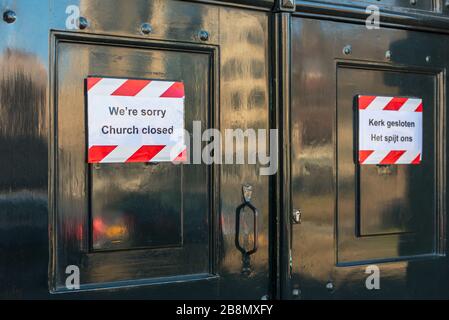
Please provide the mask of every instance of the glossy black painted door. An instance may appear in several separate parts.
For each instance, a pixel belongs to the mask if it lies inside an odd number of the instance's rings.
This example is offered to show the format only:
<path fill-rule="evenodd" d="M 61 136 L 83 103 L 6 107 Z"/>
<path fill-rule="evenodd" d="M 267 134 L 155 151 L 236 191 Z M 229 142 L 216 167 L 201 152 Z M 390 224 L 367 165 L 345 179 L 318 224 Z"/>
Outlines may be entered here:
<path fill-rule="evenodd" d="M 446 199 L 445 184 L 447 175 L 445 153 L 446 143 L 446 74 L 448 51 L 437 35 L 392 29 L 368 30 L 365 26 L 292 17 L 292 92 L 290 128 L 291 138 L 291 184 L 292 208 L 302 210 L 302 223 L 292 225 L 292 268 L 291 293 L 297 298 L 414 298 L 447 297 L 448 289 L 446 248 Z M 418 97 L 423 98 L 423 162 L 419 165 L 360 166 L 355 159 L 357 126 L 356 107 L 357 95 L 366 95 Z M 380 289 L 371 289 L 365 283 L 374 270 L 379 275 Z"/>
<path fill-rule="evenodd" d="M 1 42 L 0 64 L 2 68 L 1 108 L 1 149 L 0 160 L 4 165 L 0 204 L 2 235 L 1 253 L 9 258 L 0 263 L 0 296 L 7 298 L 169 298 L 208 298 L 259 299 L 271 294 L 269 226 L 269 176 L 259 176 L 258 164 L 172 166 L 168 164 L 88 165 L 86 161 L 85 90 L 85 77 L 93 75 L 117 77 L 184 80 L 186 87 L 186 128 L 191 128 L 193 120 L 200 120 L 203 128 L 214 127 L 220 129 L 269 129 L 269 12 L 184 1 L 165 0 L 101 1 L 66 0 L 30 1 L 3 1 L 1 10 L 12 9 L 19 19 L 10 24 L 3 23 L 0 27 Z M 236 209 L 243 203 L 242 185 L 254 187 L 251 202 L 258 210 L 258 251 L 251 256 L 250 273 L 243 271 L 242 253 L 235 246 Z M 65 283 L 68 264 L 80 267 L 81 290 L 67 290 Z M 241 243 L 250 246 L 254 235 L 250 214 L 242 216 Z M 75 6 L 88 23 L 82 28 L 72 22 Z M 152 31 L 146 34 L 141 27 L 143 23 L 150 23 Z"/>

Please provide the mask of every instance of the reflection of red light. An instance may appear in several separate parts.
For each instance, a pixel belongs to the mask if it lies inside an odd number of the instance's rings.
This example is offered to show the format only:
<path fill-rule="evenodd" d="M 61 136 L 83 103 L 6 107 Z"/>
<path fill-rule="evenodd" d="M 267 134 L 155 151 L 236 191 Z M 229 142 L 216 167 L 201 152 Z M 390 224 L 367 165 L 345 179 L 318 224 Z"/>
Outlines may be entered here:
<path fill-rule="evenodd" d="M 94 241 L 101 239 L 108 238 L 112 240 L 116 240 L 116 238 L 121 238 L 125 237 L 128 232 L 126 225 L 117 224 L 108 226 L 102 219 L 98 217 L 93 219 L 93 235 Z"/>
<path fill-rule="evenodd" d="M 76 233 L 78 241 L 80 239 L 82 239 L 83 235 L 83 225 L 79 224 L 77 227 L 77 230 Z"/>
<path fill-rule="evenodd" d="M 94 232 L 103 233 L 104 233 L 106 227 L 103 222 L 101 218 L 95 218 L 93 221 L 93 226 Z"/>
<path fill-rule="evenodd" d="M 100 218 L 94 218 L 93 223 L 93 240 L 95 241 L 99 240 L 97 239 L 103 235 L 101 234 L 104 234 L 106 227 L 102 219 Z"/>

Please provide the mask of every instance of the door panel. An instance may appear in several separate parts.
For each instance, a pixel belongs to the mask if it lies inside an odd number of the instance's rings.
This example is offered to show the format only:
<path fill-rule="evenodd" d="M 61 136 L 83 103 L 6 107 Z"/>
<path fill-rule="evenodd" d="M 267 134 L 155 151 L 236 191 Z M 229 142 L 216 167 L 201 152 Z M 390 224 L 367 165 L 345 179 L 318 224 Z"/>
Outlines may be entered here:
<path fill-rule="evenodd" d="M 191 133 L 193 121 L 199 121 L 208 128 L 209 108 L 213 52 L 202 51 L 190 52 L 174 47 L 170 51 L 157 48 L 118 47 L 113 45 L 87 44 L 58 40 L 56 45 L 57 125 L 58 130 L 57 149 L 57 192 L 58 242 L 66 244 L 58 249 L 57 272 L 64 277 L 66 265 L 86 266 L 80 269 L 81 284 L 89 285 L 109 282 L 173 276 L 189 276 L 202 278 L 213 275 L 215 264 L 213 257 L 215 240 L 211 235 L 215 212 L 209 201 L 214 188 L 210 182 L 207 165 L 175 165 L 171 163 L 86 164 L 86 136 L 85 79 L 92 75 L 107 77 L 173 79 L 185 81 L 186 90 L 186 129 Z"/>
<path fill-rule="evenodd" d="M 446 221 L 444 207 L 446 196 L 444 187 L 446 178 L 445 159 L 446 138 L 443 128 L 446 122 L 445 109 L 447 50 L 436 35 L 394 29 L 368 30 L 364 26 L 294 17 L 292 21 L 292 56 L 291 145 L 291 159 L 292 207 L 302 210 L 302 224 L 292 225 L 292 288 L 299 292 L 299 298 L 377 298 L 436 297 L 447 296 L 448 279 L 443 271 L 447 266 L 445 247 Z M 419 165 L 359 166 L 356 160 L 357 142 L 357 128 L 356 97 L 360 95 L 414 96 L 423 98 L 425 109 L 423 116 L 423 162 Z M 366 267 L 376 265 L 380 271 L 380 290 L 368 290 L 365 284 L 367 278 Z"/>
<path fill-rule="evenodd" d="M 113 12 L 124 10 L 122 1 L 112 0 L 105 9 L 100 1 L 80 2 L 81 11 L 90 13 L 88 30 L 73 32 L 58 31 L 64 26 L 56 14 L 52 33 L 51 88 L 51 138 L 51 223 L 50 230 L 52 250 L 50 271 L 52 293 L 63 293 L 75 297 L 126 297 L 173 298 L 244 298 L 258 299 L 270 294 L 269 237 L 269 176 L 259 176 L 259 166 L 252 164 L 207 165 L 203 164 L 175 165 L 170 163 L 148 164 L 86 164 L 85 79 L 89 76 L 175 80 L 182 80 L 186 88 L 185 126 L 192 136 L 193 121 L 200 121 L 202 128 L 233 129 L 269 129 L 269 13 L 176 1 L 136 0 L 135 5 L 127 8 L 126 18 L 109 19 Z M 258 251 L 250 257 L 249 272 L 242 272 L 247 267 L 241 253 L 235 246 L 236 210 L 243 202 L 242 186 L 248 184 L 254 188 L 251 202 L 258 210 Z M 65 289 L 66 269 L 68 265 L 80 266 L 81 292 Z M 241 219 L 241 243 L 250 246 L 255 232 L 245 209 Z M 140 24 L 151 21 L 154 32 L 144 36 L 140 31 Z M 65 12 L 66 1 L 52 2 L 52 12 Z M 207 39 L 197 37 L 202 29 L 210 34 Z"/>
<path fill-rule="evenodd" d="M 337 260 L 338 264 L 345 263 L 354 263 L 365 260 L 388 259 L 434 253 L 436 212 L 435 201 L 436 182 L 435 177 L 435 113 L 437 85 L 437 75 L 413 72 L 410 68 L 399 70 L 392 68 L 381 69 L 361 63 L 355 65 L 340 63 L 337 66 L 337 181 Z M 355 97 L 365 92 L 373 95 L 396 96 L 414 96 L 422 98 L 425 109 L 423 113 L 423 162 L 419 165 L 358 165 L 355 155 L 357 149 L 355 135 L 358 131 L 357 126 Z"/>
<path fill-rule="evenodd" d="M 274 280 L 270 275 L 271 265 L 274 261 L 270 253 L 271 244 L 270 229 L 271 220 L 270 211 L 270 176 L 259 176 L 260 165 L 243 164 L 237 165 L 222 164 L 220 168 L 220 197 L 221 209 L 220 224 L 222 241 L 219 254 L 222 297 L 229 299 L 236 299 L 236 295 L 248 299 L 258 299 L 271 295 L 270 289 Z M 220 14 L 220 75 L 220 127 L 222 131 L 226 129 L 270 129 L 270 76 L 269 14 L 247 10 L 221 9 Z M 236 209 L 242 202 L 242 184 L 249 184 L 253 187 L 252 202 L 259 212 L 258 223 L 258 251 L 251 256 L 250 266 L 251 274 L 243 272 L 244 263 L 242 255 L 235 247 Z M 241 230 L 241 243 L 247 248 L 251 248 L 254 233 L 252 212 L 246 208 L 240 220 Z M 226 148 L 226 140 L 222 148 Z"/>

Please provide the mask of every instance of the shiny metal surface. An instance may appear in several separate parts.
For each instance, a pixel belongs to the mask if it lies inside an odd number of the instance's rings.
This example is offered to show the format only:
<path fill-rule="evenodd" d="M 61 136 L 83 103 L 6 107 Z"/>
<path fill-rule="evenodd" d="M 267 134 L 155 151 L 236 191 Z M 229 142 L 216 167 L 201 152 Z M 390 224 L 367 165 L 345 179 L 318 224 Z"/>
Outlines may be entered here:
<path fill-rule="evenodd" d="M 294 58 L 291 53 L 291 14 L 282 12 L 276 14 L 273 19 L 274 30 L 274 34 L 273 38 L 275 45 L 273 52 L 274 60 L 274 66 L 275 84 L 274 93 L 275 109 L 273 113 L 273 123 L 279 130 L 279 138 L 280 142 L 279 155 L 280 170 L 276 178 L 276 184 L 274 187 L 277 203 L 272 207 L 276 209 L 276 228 L 273 232 L 276 243 L 276 249 L 278 253 L 275 267 L 275 271 L 279 280 L 276 284 L 277 298 L 287 299 L 291 298 L 291 292 L 301 292 L 297 287 L 292 289 L 291 273 L 292 269 L 291 264 L 291 238 L 292 232 L 290 215 L 292 208 L 291 194 L 290 153 L 291 139 L 289 121 L 291 114 L 291 91 L 293 87 L 291 76 L 291 63 Z M 299 299 L 299 294 L 294 296 Z"/>
<path fill-rule="evenodd" d="M 337 134 L 336 138 L 337 150 L 337 230 L 338 244 L 337 260 L 338 264 L 379 259 L 390 259 L 435 253 L 435 227 L 438 223 L 435 198 L 438 192 L 435 178 L 436 166 L 441 166 L 442 157 L 437 163 L 438 154 L 436 148 L 437 141 L 443 138 L 434 135 L 436 114 L 441 114 L 441 104 L 435 96 L 438 90 L 438 71 L 434 73 L 415 70 L 411 67 L 396 68 L 392 66 L 384 69 L 371 65 L 356 64 L 341 64 L 337 65 Z M 353 131 L 357 131 L 357 125 L 354 119 L 354 97 L 360 92 L 368 92 L 396 96 L 413 96 L 422 97 L 427 110 L 423 113 L 423 162 L 420 166 L 398 165 L 391 166 L 388 171 L 377 166 L 354 166 L 354 151 L 355 147 Z M 400 43 L 406 42 L 401 39 L 390 44 L 401 60 Z"/>
<path fill-rule="evenodd" d="M 298 18 L 294 18 L 292 24 L 292 55 L 303 59 L 292 61 L 292 80 L 296 88 L 292 92 L 291 121 L 291 146 L 292 204 L 308 213 L 303 216 L 302 224 L 293 227 L 292 243 L 293 267 L 293 284 L 300 286 L 302 298 L 443 297 L 447 296 L 447 259 L 443 254 L 447 226 L 444 216 L 446 168 L 445 159 L 446 137 L 443 133 L 446 123 L 444 103 L 447 86 L 443 79 L 449 52 L 436 35 L 397 30 L 369 31 L 362 26 Z M 387 175 L 374 166 L 356 166 L 354 160 L 354 96 L 363 92 L 391 95 L 422 95 L 427 107 L 424 117 L 425 154 L 427 159 L 420 167 L 396 166 Z M 365 266 L 374 264 L 380 267 L 382 290 L 366 290 L 365 285 Z M 346 55 L 343 49 L 350 44 L 352 48 L 351 55 Z M 386 59 L 385 54 L 390 49 L 392 53 L 391 60 Z M 432 55 L 431 63 L 425 61 L 426 55 Z M 333 284 L 332 290 L 325 289 L 329 283 Z"/>
<path fill-rule="evenodd" d="M 286 12 L 291 12 L 295 11 L 295 1 L 293 0 L 277 0 L 275 4 L 275 7 L 277 11 Z"/>
<path fill-rule="evenodd" d="M 445 169 L 441 165 L 445 150 L 445 73 L 448 57 L 444 34 L 449 30 L 448 8 L 440 1 L 419 1 L 413 9 L 404 0 L 374 1 L 383 8 L 382 25 L 386 32 L 367 35 L 363 27 L 366 16 L 365 7 L 373 1 L 296 1 L 296 14 L 285 11 L 273 0 L 188 1 L 180 0 L 108 0 L 108 6 L 102 0 L 0 0 L 0 12 L 15 11 L 16 21 L 0 23 L 0 245 L 0 280 L 0 298 L 244 298 L 421 297 L 443 297 L 447 291 L 448 276 L 446 258 Z M 335 59 L 379 66 L 413 67 L 411 82 L 423 83 L 422 90 L 436 88 L 427 98 L 435 106 L 434 127 L 435 173 L 425 177 L 403 170 L 395 171 L 398 177 L 436 180 L 434 194 L 428 189 L 424 208 L 414 209 L 413 218 L 422 210 L 429 224 L 428 208 L 433 206 L 435 226 L 432 244 L 425 243 L 419 256 L 380 264 L 387 294 L 365 290 L 364 262 L 352 263 L 361 257 L 359 245 L 353 242 L 345 263 L 337 267 L 337 228 L 335 211 L 337 200 L 337 87 Z M 101 73 L 144 74 L 157 78 L 183 71 L 196 95 L 189 102 L 197 107 L 191 117 L 208 117 L 204 121 L 219 128 L 280 128 L 279 176 L 274 177 L 258 176 L 258 165 L 225 165 L 206 170 L 201 166 L 190 171 L 163 165 L 89 168 L 76 157 L 85 152 L 79 140 L 85 133 L 81 118 L 83 106 L 80 80 L 90 69 Z M 236 208 L 243 202 L 239 190 L 243 184 L 252 184 L 254 191 L 251 201 L 259 211 L 257 253 L 251 256 L 251 274 L 242 274 L 242 255 L 235 247 Z M 59 295 L 50 294 L 50 289 L 63 285 L 63 265 L 57 254 L 66 254 L 66 263 L 82 263 L 84 291 Z M 386 224 L 384 216 L 398 215 L 397 211 L 373 211 L 368 200 L 366 207 L 377 214 L 376 219 L 359 221 L 365 233 L 413 231 L 407 221 L 395 219 Z M 146 235 L 148 202 L 155 199 L 174 224 L 163 224 L 162 212 L 151 213 L 165 232 Z M 376 245 L 368 250 L 368 255 L 397 256 L 414 248 L 401 248 L 400 236 L 393 236 L 386 247 Z M 241 241 L 250 248 L 253 235 L 252 216 L 244 211 L 241 221 Z M 95 244 L 92 217 L 105 218 L 110 230 Z M 68 5 L 78 6 L 88 25 L 82 30 Z M 291 226 L 292 207 L 304 209 L 302 224 Z M 185 175 L 192 177 L 195 187 L 172 187 Z M 395 199 L 412 195 L 400 178 Z M 169 180 L 171 187 L 163 190 L 150 182 L 152 178 Z M 183 69 L 176 65 L 181 61 L 193 61 L 198 65 Z M 174 252 L 181 239 L 186 239 L 186 251 Z M 341 188 L 351 188 L 351 176 L 348 172 Z M 391 179 L 376 172 L 365 172 L 374 179 Z M 124 176 L 133 176 L 134 185 L 124 186 Z M 350 55 L 343 55 L 343 47 L 349 44 L 353 47 Z M 400 86 L 382 82 L 383 87 L 392 90 Z M 60 179 L 61 189 L 54 182 L 58 172 L 63 173 Z M 142 32 L 143 24 L 151 25 L 151 33 Z M 393 52 L 391 62 L 385 59 L 386 50 Z M 127 218 L 125 210 L 133 210 L 134 218 Z M 427 31 L 432 33 L 406 31 L 401 29 Z M 200 37 L 201 31 L 207 32 L 208 38 Z M 202 79 L 196 84 L 195 73 Z"/>
<path fill-rule="evenodd" d="M 1 230 L 0 253 L 5 258 L 0 261 L 0 297 L 33 298 L 48 296 L 47 276 L 49 243 L 48 238 L 48 208 L 47 193 L 48 159 L 47 153 L 48 139 L 48 111 L 47 107 L 48 73 L 48 42 L 41 39 L 48 39 L 47 24 L 47 7 L 40 8 L 39 1 L 34 1 L 35 10 L 27 10 L 28 1 L 1 1 L 2 12 L 9 9 L 19 12 L 17 21 L 11 24 L 0 22 L 0 71 L 0 160 L 1 164 L 0 195 L 0 226 Z M 31 28 L 27 21 L 34 21 L 35 27 Z"/>
<path fill-rule="evenodd" d="M 269 253 L 270 246 L 269 239 L 269 177 L 258 175 L 258 165 L 232 165 L 222 164 L 220 170 L 221 175 L 220 192 L 221 211 L 220 223 L 222 242 L 219 255 L 220 265 L 220 273 L 223 280 L 220 284 L 224 298 L 234 299 L 237 292 L 245 298 L 251 298 L 257 293 L 259 298 L 269 293 L 270 282 Z M 244 130 L 248 128 L 261 129 L 269 129 L 269 90 L 270 86 L 269 71 L 269 16 L 264 12 L 239 11 L 225 8 L 220 11 L 220 68 L 221 72 L 220 87 L 220 128 L 232 129 L 237 128 Z M 249 277 L 241 273 L 242 267 L 242 255 L 235 247 L 235 231 L 236 207 L 242 203 L 241 184 L 250 184 L 254 188 L 251 202 L 259 211 L 258 224 L 258 251 L 251 256 L 251 273 Z M 252 237 L 252 221 L 253 217 L 248 213 L 242 219 L 242 243 L 248 242 Z"/>
<path fill-rule="evenodd" d="M 247 185 L 243 187 L 243 196 L 244 200 L 242 204 L 236 208 L 236 223 L 235 240 L 235 244 L 237 248 L 242 254 L 244 258 L 248 257 L 257 252 L 258 248 L 258 217 L 259 213 L 256 207 L 251 204 L 251 191 L 247 190 L 251 187 Z M 240 243 L 241 233 L 240 235 L 242 216 L 246 208 L 249 208 L 250 212 L 253 216 L 253 221 L 252 225 L 253 229 L 252 233 L 253 235 L 252 245 L 249 249 Z"/>
<path fill-rule="evenodd" d="M 8 10 L 3 13 L 3 20 L 7 23 L 14 23 L 16 21 L 17 17 L 16 13 L 15 12 L 11 10 Z"/>
<path fill-rule="evenodd" d="M 312 0 L 310 1 L 321 3 L 329 3 L 347 5 L 355 5 L 364 6 L 375 5 L 379 7 L 384 7 L 396 9 L 401 9 L 401 8 L 417 10 L 431 11 L 438 11 L 442 6 L 442 0 L 381 0 L 383 1 L 375 0 Z"/>
<path fill-rule="evenodd" d="M 242 8 L 246 8 L 260 10 L 264 10 L 268 11 L 273 8 L 274 5 L 277 0 L 195 0 L 195 2 L 203 3 L 208 4 L 218 4 L 228 6 L 234 6 Z M 187 1 L 189 0 L 184 0 Z"/>
<path fill-rule="evenodd" d="M 415 73 L 409 68 L 400 70 L 394 69 L 388 70 L 364 69 L 349 65 L 339 65 L 338 70 L 338 118 L 336 122 L 340 123 L 337 140 L 341 142 L 339 146 L 339 162 L 345 173 L 338 188 L 345 190 L 357 184 L 355 196 L 359 200 L 351 201 L 360 209 L 346 208 L 340 210 L 345 211 L 356 211 L 359 236 L 408 233 L 417 233 L 419 228 L 427 229 L 428 236 L 434 234 L 433 226 L 435 222 L 435 209 L 434 205 L 435 193 L 435 188 L 430 186 L 435 185 L 435 145 L 434 140 L 436 99 L 435 94 L 438 81 L 435 75 Z M 423 97 L 426 107 L 426 111 L 423 115 L 424 119 L 423 163 L 419 166 L 360 166 L 356 172 L 351 173 L 345 171 L 353 166 L 354 158 L 348 151 L 353 149 L 353 130 L 357 130 L 357 125 L 354 119 L 353 98 L 357 92 L 376 92 L 394 95 Z M 429 186 L 423 189 L 423 185 Z M 425 241 L 421 238 L 420 243 Z"/>
<path fill-rule="evenodd" d="M 1 254 L 8 257 L 0 263 L 0 296 L 10 298 L 62 298 L 49 293 L 50 289 L 61 288 L 64 283 L 64 264 L 80 263 L 84 291 L 67 293 L 63 297 L 120 298 L 259 298 L 270 293 L 268 224 L 269 177 L 259 177 L 257 166 L 225 165 L 218 170 L 201 166 L 171 168 L 165 165 L 123 167 L 119 165 L 90 168 L 84 163 L 83 78 L 91 72 L 129 77 L 137 74 L 160 78 L 168 76 L 187 78 L 192 94 L 188 103 L 193 106 L 189 119 L 200 118 L 205 125 L 228 128 L 269 128 L 269 16 L 266 12 L 183 1 L 136 0 L 133 5 L 114 0 L 106 6 L 99 1 L 5 1 L 1 2 L 2 9 L 11 9 L 17 13 L 17 21 L 0 25 L 1 45 L 1 149 L 0 160 L 3 164 L 2 191 L 0 197 Z M 234 191 L 247 182 L 254 186 L 252 202 L 259 210 L 258 231 L 258 251 L 251 258 L 251 276 L 241 274 L 242 258 L 234 244 L 235 226 L 235 210 L 241 202 L 241 194 Z M 90 23 L 84 30 L 66 28 L 68 4 L 80 6 L 80 14 Z M 183 209 L 182 250 L 171 248 L 152 249 L 147 246 L 179 245 L 180 201 Z M 147 213 L 148 201 L 157 201 L 172 224 L 164 224 L 161 212 Z M 94 232 L 96 218 L 102 218 L 110 231 L 100 235 Z M 242 241 L 252 238 L 252 230 L 242 224 Z M 141 23 L 150 23 L 154 31 L 147 35 L 141 33 Z M 152 180 L 171 181 L 167 190 L 158 187 Z M 160 226 L 159 234 L 145 235 L 154 224 Z M 193 183 L 175 188 L 181 177 Z M 133 185 L 124 185 L 123 178 L 133 176 Z M 200 39 L 199 34 L 203 29 L 210 37 Z M 156 223 L 144 220 L 150 216 L 157 219 Z M 17 233 L 28 235 L 17 240 Z M 133 211 L 134 219 L 125 215 Z M 222 77 L 218 83 L 218 69 Z"/>
<path fill-rule="evenodd" d="M 292 216 L 292 223 L 295 224 L 301 224 L 302 220 L 302 214 L 301 210 L 297 209 L 293 209 Z"/>
<path fill-rule="evenodd" d="M 168 0 L 133 0 L 133 6 L 129 2 L 118 0 L 109 0 L 106 6 L 102 0 L 49 0 L 49 9 L 52 14 L 62 13 L 66 16 L 62 19 L 57 16 L 52 16 L 54 28 L 61 30 L 66 29 L 66 23 L 67 15 L 65 15 L 66 8 L 70 5 L 79 5 L 80 15 L 89 21 L 89 26 L 83 32 L 132 37 L 142 37 L 141 30 L 141 24 L 147 22 L 152 26 L 151 38 L 161 40 L 198 41 L 198 31 L 207 30 L 210 34 L 207 43 L 218 44 L 218 8 L 214 6 L 207 6 L 184 1 Z"/>
<path fill-rule="evenodd" d="M 55 196 L 56 206 L 54 210 L 56 243 L 64 244 L 55 248 L 55 290 L 63 290 L 66 266 L 70 264 L 81 266 L 81 284 L 94 287 L 115 281 L 149 279 L 159 277 L 212 274 L 215 241 L 210 232 L 216 211 L 209 204 L 209 199 L 215 188 L 209 184 L 208 171 L 205 165 L 180 166 L 171 164 L 143 165 L 103 164 L 94 169 L 86 164 L 86 138 L 84 102 L 85 97 L 84 80 L 90 75 L 160 79 L 178 79 L 184 81 L 187 89 L 186 100 L 186 128 L 191 132 L 193 121 L 200 121 L 204 126 L 208 126 L 208 115 L 213 104 L 210 98 L 213 52 L 197 49 L 163 44 L 171 50 L 161 48 L 160 44 L 142 43 L 138 46 L 109 40 L 111 44 L 97 43 L 98 39 L 72 37 L 66 40 L 63 34 L 57 34 L 55 45 L 55 89 L 56 102 L 54 108 L 56 133 L 55 148 Z M 95 253 L 100 250 L 119 250 L 102 253 Z"/>
<path fill-rule="evenodd" d="M 429 31 L 433 32 L 446 33 L 449 28 L 449 7 L 441 5 L 441 0 L 438 0 L 433 8 L 437 8 L 436 12 L 432 11 L 420 10 L 398 7 L 382 6 L 382 1 L 375 4 L 379 6 L 381 15 L 380 24 L 382 27 L 386 27 L 403 29 Z M 362 1 L 346 1 L 348 2 L 332 1 L 296 0 L 296 14 L 306 17 L 311 17 L 329 19 L 342 21 L 350 23 L 356 22 L 364 24 L 370 13 L 366 12 L 367 7 L 370 3 Z"/>
<path fill-rule="evenodd" d="M 55 48 L 58 59 L 56 67 L 58 71 L 56 85 L 58 89 L 56 111 L 58 115 L 58 174 L 61 179 L 58 183 L 58 197 L 61 216 L 57 219 L 71 228 L 75 225 L 83 230 L 89 229 L 87 222 L 90 218 L 90 231 L 84 233 L 94 250 L 128 249 L 150 247 L 182 246 L 186 248 L 189 243 L 204 243 L 199 251 L 208 264 L 208 227 L 209 213 L 207 191 L 208 187 L 207 170 L 205 166 L 179 166 L 163 164 L 151 165 L 138 164 L 128 165 L 105 164 L 93 169 L 85 165 L 85 130 L 74 135 L 74 128 L 85 128 L 85 114 L 80 106 L 84 103 L 84 79 L 89 75 L 109 76 L 114 75 L 125 77 L 131 75 L 138 78 L 183 79 L 189 88 L 186 100 L 186 124 L 190 131 L 193 120 L 207 124 L 210 67 L 209 62 L 210 58 L 207 54 L 163 51 L 156 49 L 117 48 L 95 44 L 85 45 L 62 42 Z M 73 207 L 76 215 L 89 213 L 90 217 L 82 217 L 83 223 L 77 224 L 70 220 L 64 221 L 68 216 Z M 82 206 L 89 209 L 81 210 L 74 204 L 78 202 L 88 202 Z M 71 231 L 60 231 L 70 233 L 60 242 L 70 242 Z M 85 251 L 89 251 L 84 243 L 85 239 L 79 238 L 80 244 Z M 89 176 L 85 186 L 82 182 L 85 176 Z"/>

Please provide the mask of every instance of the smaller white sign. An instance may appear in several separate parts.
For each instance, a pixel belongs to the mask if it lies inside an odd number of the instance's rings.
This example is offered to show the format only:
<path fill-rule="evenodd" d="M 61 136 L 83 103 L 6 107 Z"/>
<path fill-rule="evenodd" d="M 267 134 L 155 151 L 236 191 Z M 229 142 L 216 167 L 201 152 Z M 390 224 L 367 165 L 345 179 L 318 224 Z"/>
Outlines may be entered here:
<path fill-rule="evenodd" d="M 171 161 L 184 161 L 186 157 L 186 149 L 184 141 L 184 86 L 183 82 L 153 80 L 88 77 L 86 82 L 87 86 L 88 122 L 88 163 L 156 162 Z"/>
<path fill-rule="evenodd" d="M 423 110 L 422 99 L 414 98 L 371 96 L 367 96 L 359 95 L 358 100 L 359 153 L 359 164 L 420 164 L 422 159 L 422 141 L 423 137 L 422 118 Z"/>

